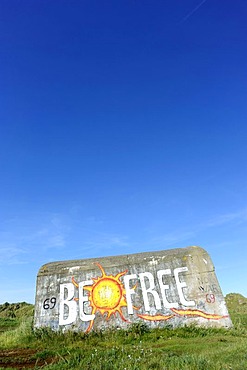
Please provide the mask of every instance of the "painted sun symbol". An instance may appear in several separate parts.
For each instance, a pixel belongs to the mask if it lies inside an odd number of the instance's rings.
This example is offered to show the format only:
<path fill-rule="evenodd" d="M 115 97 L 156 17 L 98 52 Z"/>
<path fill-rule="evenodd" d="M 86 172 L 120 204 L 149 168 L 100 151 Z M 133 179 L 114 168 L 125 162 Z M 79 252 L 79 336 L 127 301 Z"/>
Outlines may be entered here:
<path fill-rule="evenodd" d="M 92 278 L 94 284 L 83 288 L 89 292 L 88 299 L 92 308 L 92 314 L 99 312 L 103 315 L 107 312 L 107 320 L 109 320 L 111 316 L 118 313 L 123 321 L 128 322 L 128 320 L 123 316 L 122 309 L 123 307 L 127 307 L 126 295 L 126 291 L 124 285 L 119 279 L 129 271 L 127 270 L 123 271 L 114 276 L 106 274 L 103 268 L 99 263 L 94 263 L 98 266 L 102 273 L 102 277 Z M 94 320 L 92 320 L 86 332 L 90 331 L 93 325 Z"/>

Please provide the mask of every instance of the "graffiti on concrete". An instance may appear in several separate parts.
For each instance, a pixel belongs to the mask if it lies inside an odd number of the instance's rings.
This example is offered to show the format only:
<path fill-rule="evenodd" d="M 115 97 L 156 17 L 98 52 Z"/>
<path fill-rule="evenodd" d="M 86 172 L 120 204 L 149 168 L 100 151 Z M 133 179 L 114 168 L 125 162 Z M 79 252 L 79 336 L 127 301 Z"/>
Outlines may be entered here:
<path fill-rule="evenodd" d="M 92 329 L 96 311 L 102 315 L 106 314 L 106 320 L 118 313 L 123 321 L 129 322 L 122 312 L 122 307 L 127 307 L 128 315 L 132 315 L 134 310 L 138 311 L 139 308 L 134 306 L 132 300 L 132 295 L 137 294 L 136 291 L 137 284 L 140 283 L 145 312 L 150 311 L 150 306 L 148 294 L 153 296 L 155 307 L 158 311 L 162 308 L 162 300 L 164 307 L 172 310 L 170 315 L 160 315 L 136 314 L 140 319 L 151 321 L 166 321 L 170 319 L 175 315 L 200 317 L 212 320 L 218 320 L 227 316 L 211 314 L 195 309 L 177 309 L 179 302 L 168 302 L 166 292 L 170 287 L 163 283 L 162 277 L 171 273 L 171 269 L 161 270 L 157 270 L 160 291 L 162 296 L 161 300 L 155 287 L 153 274 L 149 272 L 140 273 L 138 277 L 137 274 L 126 275 L 128 270 L 119 273 L 115 276 L 106 274 L 100 263 L 94 263 L 100 268 L 102 275 L 87 281 L 78 282 L 72 277 L 72 283 L 60 284 L 60 302 L 59 325 L 65 325 L 70 324 L 76 321 L 77 309 L 77 301 L 79 304 L 79 315 L 81 320 L 90 322 L 86 332 L 88 332 Z M 193 300 L 187 301 L 184 296 L 183 289 L 187 285 L 179 280 L 179 274 L 185 271 L 189 271 L 187 267 L 179 267 L 174 270 L 175 280 L 180 301 L 183 305 L 188 307 L 197 305 Z M 84 313 L 84 303 L 89 302 L 92 310 L 90 314 Z M 213 294 L 207 295 L 207 300 L 211 302 L 216 299 Z M 66 305 L 69 311 L 64 319 L 64 309 Z M 130 284 L 131 279 L 136 283 L 131 289 Z M 55 304 L 54 296 L 50 301 L 53 306 Z M 47 301 L 47 309 L 55 307 L 49 306 L 49 298 Z M 148 289 L 145 279 L 150 283 Z M 67 297 L 65 300 L 65 288 L 67 291 Z M 119 280 L 123 276 L 123 283 Z M 76 294 L 75 287 L 78 291 Z"/>
<path fill-rule="evenodd" d="M 232 323 L 210 258 L 206 251 L 198 247 L 190 247 L 174 250 L 142 253 L 125 256 L 105 257 L 98 259 L 58 262 L 51 263 L 41 267 L 37 279 L 37 284 L 34 327 L 48 326 L 55 330 L 82 330 L 87 333 L 94 329 L 113 327 L 120 327 L 125 328 L 132 323 L 144 321 L 151 327 L 163 326 L 167 323 L 173 327 L 194 322 L 199 325 L 231 327 Z"/>

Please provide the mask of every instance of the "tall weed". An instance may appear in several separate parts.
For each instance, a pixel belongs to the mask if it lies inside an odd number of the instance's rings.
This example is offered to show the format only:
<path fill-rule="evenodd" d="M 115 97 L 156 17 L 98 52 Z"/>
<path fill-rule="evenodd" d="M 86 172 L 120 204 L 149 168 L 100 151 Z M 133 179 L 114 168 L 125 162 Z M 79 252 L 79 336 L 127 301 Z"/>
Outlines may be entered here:
<path fill-rule="evenodd" d="M 33 333 L 32 326 L 33 319 L 29 317 L 29 318 L 26 319 L 21 321 L 18 327 L 15 329 L 3 332 L 0 336 L 0 348 L 15 348 L 20 346 L 24 346 L 29 343 L 31 338 L 33 337 Z"/>

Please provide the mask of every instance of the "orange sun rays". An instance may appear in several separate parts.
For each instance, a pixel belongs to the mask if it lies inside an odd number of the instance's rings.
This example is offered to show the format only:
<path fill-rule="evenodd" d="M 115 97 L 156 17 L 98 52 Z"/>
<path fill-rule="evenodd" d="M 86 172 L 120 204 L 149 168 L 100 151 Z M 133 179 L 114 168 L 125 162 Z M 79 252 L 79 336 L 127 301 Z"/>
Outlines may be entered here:
<path fill-rule="evenodd" d="M 118 312 L 122 320 L 126 322 L 130 322 L 123 316 L 122 309 L 123 307 L 127 307 L 126 296 L 126 291 L 124 285 L 119 279 L 129 271 L 127 270 L 121 272 L 116 275 L 106 275 L 104 268 L 98 263 L 94 263 L 98 266 L 102 273 L 102 277 L 92 278 L 94 283 L 92 285 L 83 287 L 89 292 L 88 299 L 92 308 L 91 314 L 93 315 L 99 312 L 103 315 L 107 313 L 106 320 L 109 320 L 111 316 L 116 314 Z M 92 328 L 94 320 L 91 320 L 89 326 L 85 332 L 89 332 Z M 72 277 L 72 282 L 78 289 L 78 285 Z"/>

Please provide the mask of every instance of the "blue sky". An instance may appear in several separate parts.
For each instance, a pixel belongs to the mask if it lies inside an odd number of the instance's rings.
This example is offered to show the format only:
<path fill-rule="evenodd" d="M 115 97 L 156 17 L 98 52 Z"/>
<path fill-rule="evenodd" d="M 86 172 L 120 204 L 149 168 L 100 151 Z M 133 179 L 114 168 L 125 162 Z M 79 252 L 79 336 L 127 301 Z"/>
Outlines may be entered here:
<path fill-rule="evenodd" d="M 21 301 L 34 302 L 36 274 L 41 265 L 51 261 L 105 256 L 199 245 L 206 249 L 212 258 L 223 293 L 237 292 L 246 296 L 247 232 L 247 103 L 247 5 L 245 0 L 205 1 L 190 0 L 182 1 L 120 0 L 116 1 L 74 0 L 38 0 L 34 1 L 1 0 L 0 5 L 0 190 L 0 303 Z"/>

